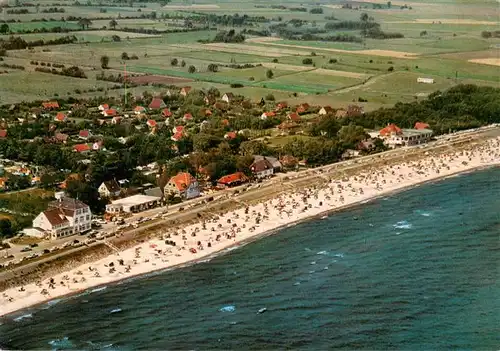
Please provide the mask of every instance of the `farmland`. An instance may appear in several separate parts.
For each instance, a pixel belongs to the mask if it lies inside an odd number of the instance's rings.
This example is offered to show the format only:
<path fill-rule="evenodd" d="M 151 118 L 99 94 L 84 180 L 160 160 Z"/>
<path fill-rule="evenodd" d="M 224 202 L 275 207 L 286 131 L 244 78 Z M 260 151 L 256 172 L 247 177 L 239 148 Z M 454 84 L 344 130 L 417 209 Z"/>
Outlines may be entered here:
<path fill-rule="evenodd" d="M 175 0 L 164 6 L 154 3 L 137 5 L 90 2 L 90 6 L 76 6 L 62 3 L 63 13 L 42 12 L 51 5 L 42 1 L 39 8 L 28 7 L 26 14 L 8 14 L 4 16 L 12 36 L 21 31 L 30 32 L 18 34 L 28 42 L 53 40 L 74 34 L 76 43 L 36 47 L 31 50 L 9 50 L 3 63 L 25 66 L 25 71 L 7 69 L 0 77 L 0 104 L 69 95 L 78 91 L 80 96 L 95 96 L 114 86 L 112 82 L 96 81 L 96 75 L 101 72 L 101 56 L 109 57 L 107 74 L 118 74 L 126 68 L 130 75 L 155 75 L 132 78 L 134 83 L 145 86 L 132 88 L 134 93 L 144 92 L 159 93 L 162 88 L 150 84 L 185 85 L 207 89 L 213 86 L 223 91 L 232 91 L 231 84 L 240 86 L 236 92 L 259 100 L 261 94 L 273 94 L 292 101 L 297 100 L 345 105 L 362 97 L 364 108 L 371 109 L 417 98 L 436 90 L 449 88 L 459 83 L 499 86 L 498 65 L 500 38 L 484 35 L 500 30 L 497 20 L 499 12 L 495 2 L 457 2 L 418 0 L 407 3 L 393 1 L 390 7 L 386 1 L 339 1 L 319 6 L 323 13 L 311 13 L 312 5 L 303 5 L 297 0 L 280 7 L 272 2 L 265 4 L 249 1 L 199 1 L 192 5 Z M 384 39 L 364 38 L 358 42 L 308 40 L 248 35 L 243 43 L 210 42 L 219 30 L 268 30 L 272 24 L 294 22 L 298 31 L 317 31 L 332 21 L 358 21 L 363 12 L 379 24 L 382 31 L 401 34 L 402 38 Z M 86 73 L 87 80 L 33 71 L 30 61 L 80 66 Z M 261 18 L 237 25 L 217 21 L 218 16 L 237 14 Z M 328 30 L 325 35 L 360 35 L 355 30 Z M 430 85 L 417 84 L 416 79 L 421 76 L 435 79 L 435 83 Z M 196 20 L 206 15 L 213 15 L 212 23 Z M 88 18 L 91 23 L 83 24 L 76 18 Z M 107 93 L 122 94 L 124 89 L 116 89 Z M 137 59 L 124 61 L 124 53 Z M 344 3 L 352 3 L 352 8 L 343 8 Z M 291 11 L 302 6 L 305 11 Z M 208 68 L 217 66 L 216 72 Z M 63 32 L 54 32 L 59 27 Z"/>

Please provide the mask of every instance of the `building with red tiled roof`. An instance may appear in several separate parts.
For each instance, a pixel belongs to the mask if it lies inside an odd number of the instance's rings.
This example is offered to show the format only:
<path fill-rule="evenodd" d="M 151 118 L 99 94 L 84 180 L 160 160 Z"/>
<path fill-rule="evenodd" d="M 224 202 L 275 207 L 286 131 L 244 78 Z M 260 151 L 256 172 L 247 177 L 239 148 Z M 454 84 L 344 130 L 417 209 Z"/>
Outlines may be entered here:
<path fill-rule="evenodd" d="M 150 119 L 145 123 L 149 126 L 148 127 L 152 128 L 157 126 L 157 122 L 154 120 Z"/>
<path fill-rule="evenodd" d="M 148 107 L 151 109 L 156 110 L 161 109 L 166 107 L 166 106 L 162 98 L 156 97 L 155 99 L 154 97 Z"/>
<path fill-rule="evenodd" d="M 181 132 L 176 132 L 172 135 L 171 140 L 176 142 L 182 139 L 183 135 L 183 133 Z"/>
<path fill-rule="evenodd" d="M 81 153 L 88 152 L 92 149 L 89 144 L 76 144 L 78 145 L 74 145 L 73 150 L 76 152 Z"/>
<path fill-rule="evenodd" d="M 172 112 L 167 108 L 165 108 L 164 110 L 163 108 L 162 115 L 165 117 L 170 117 L 172 116 Z"/>
<path fill-rule="evenodd" d="M 3 129 L 1 130 L 0 131 L 0 138 L 6 138 L 7 136 L 7 130 Z"/>
<path fill-rule="evenodd" d="M 302 103 L 304 104 L 299 105 L 296 110 L 296 111 L 298 114 L 305 113 L 309 110 L 310 106 L 310 105 L 306 103 Z"/>
<path fill-rule="evenodd" d="M 224 188 L 228 187 L 237 186 L 242 184 L 246 182 L 248 182 L 248 178 L 244 173 L 240 172 L 237 172 L 232 174 L 221 177 L 217 182 L 217 186 L 220 188 Z"/>
<path fill-rule="evenodd" d="M 287 115 L 287 118 L 294 122 L 300 122 L 301 119 L 299 115 L 297 114 L 299 113 L 292 112 Z"/>
<path fill-rule="evenodd" d="M 138 115 L 142 114 L 146 112 L 146 108 L 142 106 L 137 106 L 134 108 L 134 112 L 137 116 Z"/>
<path fill-rule="evenodd" d="M 109 109 L 109 105 L 107 104 L 102 104 L 98 106 L 98 108 L 100 111 L 104 111 Z"/>
<path fill-rule="evenodd" d="M 102 112 L 103 116 L 108 117 L 112 117 L 117 115 L 118 113 L 116 109 L 107 109 L 103 111 Z"/>
<path fill-rule="evenodd" d="M 276 115 L 276 113 L 272 111 L 268 111 L 270 112 L 266 112 L 262 113 L 261 118 L 262 119 L 264 120 L 268 118 L 275 117 Z"/>
<path fill-rule="evenodd" d="M 183 120 L 185 121 L 189 121 L 193 119 L 193 117 L 191 113 L 186 113 L 185 115 L 184 113 Z"/>
<path fill-rule="evenodd" d="M 42 104 L 42 107 L 47 110 L 54 109 L 58 109 L 59 107 L 59 105 L 57 101 L 51 101 L 47 102 L 43 102 Z"/>
<path fill-rule="evenodd" d="M 87 140 L 91 135 L 89 130 L 81 130 L 79 133 L 79 138 L 82 139 Z"/>
<path fill-rule="evenodd" d="M 281 110 L 287 108 L 288 106 L 287 102 L 279 102 L 276 107 L 277 110 Z"/>
<path fill-rule="evenodd" d="M 112 118 L 111 123 L 113 124 L 117 124 L 121 123 L 121 122 L 123 118 L 119 116 L 116 116 Z"/>
<path fill-rule="evenodd" d="M 58 112 L 55 118 L 54 119 L 55 121 L 60 122 L 66 122 L 68 118 L 66 114 L 62 112 Z"/>
<path fill-rule="evenodd" d="M 428 129 L 430 128 L 429 124 L 421 122 L 416 122 L 414 128 L 415 129 L 419 130 L 424 129 Z"/>
<path fill-rule="evenodd" d="M 181 132 L 181 134 L 184 130 L 184 126 L 176 126 L 174 127 L 172 132 L 175 133 Z"/>
<path fill-rule="evenodd" d="M 225 139 L 230 140 L 235 139 L 237 137 L 237 133 L 233 131 L 226 133 L 224 136 Z"/>
<path fill-rule="evenodd" d="M 228 119 L 223 119 L 221 122 L 222 125 L 225 126 L 229 126 L 230 123 Z"/>
<path fill-rule="evenodd" d="M 379 135 L 382 136 L 388 136 L 394 134 L 398 135 L 401 134 L 402 134 L 402 130 L 397 125 L 393 124 L 389 124 L 388 126 L 380 130 Z"/>
<path fill-rule="evenodd" d="M 171 178 L 165 186 L 164 190 L 164 194 L 169 194 L 180 197 L 183 199 L 189 199 L 194 198 L 200 196 L 200 191 L 198 181 L 189 173 L 182 172 Z"/>

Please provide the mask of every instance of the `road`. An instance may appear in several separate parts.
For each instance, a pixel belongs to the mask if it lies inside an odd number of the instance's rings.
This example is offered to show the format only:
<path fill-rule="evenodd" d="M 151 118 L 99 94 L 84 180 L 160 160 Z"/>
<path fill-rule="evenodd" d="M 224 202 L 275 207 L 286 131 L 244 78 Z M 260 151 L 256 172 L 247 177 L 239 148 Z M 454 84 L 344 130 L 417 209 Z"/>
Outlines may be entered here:
<path fill-rule="evenodd" d="M 110 239 L 113 244 L 133 239 L 152 228 L 161 226 L 173 221 L 180 221 L 187 217 L 202 213 L 208 214 L 229 203 L 244 203 L 249 201 L 266 197 L 302 184 L 315 177 L 325 177 L 328 172 L 345 171 L 366 165 L 382 159 L 391 159 L 409 156 L 442 147 L 453 147 L 453 144 L 472 139 L 482 139 L 500 136 L 500 129 L 497 125 L 489 128 L 485 128 L 443 136 L 428 144 L 391 150 L 386 152 L 362 157 L 352 160 L 340 162 L 316 168 L 296 172 L 280 173 L 269 180 L 258 184 L 248 184 L 206 195 L 171 206 L 159 207 L 135 214 L 125 219 L 126 223 L 133 223 L 141 217 L 149 219 L 163 214 L 165 218 L 143 223 L 137 228 L 131 229 L 130 227 L 120 233 L 119 237 Z M 61 247 L 67 242 L 78 240 L 83 243 L 87 238 L 84 234 L 54 241 L 41 242 L 32 252 L 22 253 L 20 251 L 24 245 L 18 245 L 9 250 L 9 254 L 15 254 L 15 260 L 19 260 L 35 252 L 42 252 L 55 246 Z M 21 270 L 28 270 L 42 263 L 51 261 L 55 258 L 66 255 L 71 252 L 85 250 L 87 246 L 74 248 L 61 254 L 53 254 L 49 256 L 40 258 L 32 262 L 28 261 L 20 267 L 11 269 L 12 273 Z M 103 226 L 101 232 L 111 234 L 117 232 L 117 226 L 113 222 Z M 0 273 L 0 279 L 12 276 L 5 271 Z M 0 263 L 8 261 L 13 259 L 0 258 Z M 0 256 L 4 256 L 7 250 L 0 250 Z M 102 244 L 100 240 L 90 246 Z M 178 210 L 183 207 L 183 212 Z M 207 201 L 212 197 L 213 201 Z"/>

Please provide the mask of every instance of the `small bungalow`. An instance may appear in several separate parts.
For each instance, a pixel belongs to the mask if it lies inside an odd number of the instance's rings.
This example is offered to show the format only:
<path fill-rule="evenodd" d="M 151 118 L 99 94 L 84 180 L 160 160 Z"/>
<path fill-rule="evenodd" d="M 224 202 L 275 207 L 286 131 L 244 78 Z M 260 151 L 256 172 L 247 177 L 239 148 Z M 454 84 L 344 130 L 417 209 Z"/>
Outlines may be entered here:
<path fill-rule="evenodd" d="M 78 137 L 81 139 L 86 140 L 91 136 L 91 134 L 89 130 L 81 130 Z"/>
<path fill-rule="evenodd" d="M 191 113 L 185 113 L 183 117 L 183 120 L 186 122 L 190 121 L 194 118 L 193 117 Z"/>
<path fill-rule="evenodd" d="M 109 109 L 109 105 L 107 104 L 102 104 L 98 106 L 98 110 L 100 111 L 104 111 Z"/>
<path fill-rule="evenodd" d="M 112 118 L 111 123 L 114 124 L 120 124 L 123 118 L 119 116 L 116 116 Z"/>
<path fill-rule="evenodd" d="M 157 122 L 155 120 L 149 119 L 146 123 L 148 127 L 153 128 L 157 126 Z"/>
<path fill-rule="evenodd" d="M 303 103 L 298 106 L 296 110 L 296 113 L 301 114 L 305 113 L 309 110 L 310 106 L 308 103 Z"/>
<path fill-rule="evenodd" d="M 162 112 L 162 116 L 167 118 L 172 116 L 172 112 L 167 108 L 164 108 Z"/>
<path fill-rule="evenodd" d="M 325 115 L 330 114 L 334 112 L 333 108 L 330 106 L 326 106 L 322 107 L 319 111 L 319 115 Z"/>
<path fill-rule="evenodd" d="M 229 93 L 225 93 L 222 97 L 221 100 L 227 103 L 231 103 L 234 99 L 234 94 L 230 92 Z"/>
<path fill-rule="evenodd" d="M 171 140 L 176 142 L 181 140 L 183 136 L 183 133 L 181 132 L 176 132 L 172 135 Z"/>
<path fill-rule="evenodd" d="M 146 108 L 142 106 L 136 106 L 134 109 L 134 114 L 139 115 L 144 114 L 146 112 Z"/>
<path fill-rule="evenodd" d="M 429 124 L 421 122 L 416 122 L 414 128 L 415 129 L 419 130 L 424 129 L 428 129 L 430 128 Z"/>
<path fill-rule="evenodd" d="M 282 110 L 288 108 L 288 106 L 287 102 L 279 102 L 276 107 L 276 110 Z"/>
<path fill-rule="evenodd" d="M 192 89 L 192 87 L 188 86 L 184 86 L 186 87 L 181 88 L 180 93 L 180 95 L 186 97 Z"/>
<path fill-rule="evenodd" d="M 237 186 L 242 184 L 248 182 L 248 178 L 244 173 L 240 172 L 236 172 L 236 173 L 224 176 L 220 178 L 217 182 L 217 187 L 222 188 Z"/>
<path fill-rule="evenodd" d="M 283 166 L 281 162 L 276 158 L 271 156 L 267 156 L 255 155 L 254 158 L 254 162 L 262 160 L 266 160 L 272 165 L 274 172 L 274 173 L 279 172 L 282 170 Z"/>
<path fill-rule="evenodd" d="M 107 109 L 103 111 L 102 110 L 102 115 L 105 117 L 113 117 L 117 115 L 118 113 L 116 109 Z"/>
<path fill-rule="evenodd" d="M 54 117 L 54 121 L 59 122 L 65 122 L 69 119 L 68 118 L 66 114 L 62 112 L 58 112 L 55 118 Z"/>
<path fill-rule="evenodd" d="M 266 112 L 262 113 L 261 117 L 259 117 L 263 120 L 266 120 L 267 118 L 271 118 L 276 116 L 276 113 L 272 111 L 268 112 Z"/>
<path fill-rule="evenodd" d="M 233 131 L 226 133 L 224 136 L 225 139 L 228 140 L 232 140 L 236 138 L 237 137 L 237 133 Z"/>
<path fill-rule="evenodd" d="M 0 131 L 0 138 L 4 139 L 5 138 L 7 137 L 7 130 L 3 129 L 1 130 Z"/>

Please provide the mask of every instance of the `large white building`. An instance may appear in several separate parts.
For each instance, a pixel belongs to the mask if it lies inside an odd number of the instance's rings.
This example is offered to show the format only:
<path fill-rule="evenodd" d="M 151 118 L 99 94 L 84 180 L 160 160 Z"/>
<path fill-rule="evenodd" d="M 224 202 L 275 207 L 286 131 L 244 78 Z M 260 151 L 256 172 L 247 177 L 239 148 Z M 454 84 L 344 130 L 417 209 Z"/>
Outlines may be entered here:
<path fill-rule="evenodd" d="M 44 232 L 46 237 L 52 240 L 84 232 L 91 229 L 91 221 L 92 215 L 89 206 L 78 200 L 64 197 L 50 203 L 49 204 L 48 209 L 40 213 L 33 221 L 33 227 Z"/>
<path fill-rule="evenodd" d="M 432 137 L 433 131 L 427 128 L 413 129 L 402 129 L 394 124 L 389 124 L 388 126 L 379 131 L 379 136 L 389 148 L 394 148 L 404 146 L 412 146 L 426 143 L 430 141 Z"/>
<path fill-rule="evenodd" d="M 111 204 L 106 205 L 106 212 L 112 214 L 118 214 L 123 212 L 128 213 L 134 213 L 144 211 L 148 209 L 156 207 L 160 203 L 161 197 L 138 194 L 132 196 L 112 201 Z"/>

